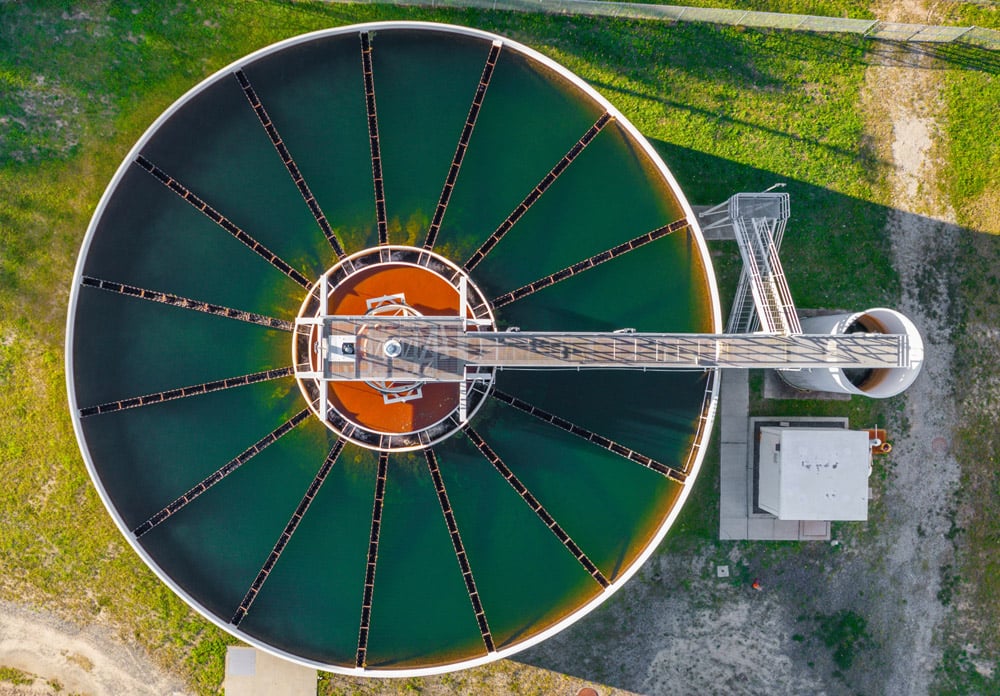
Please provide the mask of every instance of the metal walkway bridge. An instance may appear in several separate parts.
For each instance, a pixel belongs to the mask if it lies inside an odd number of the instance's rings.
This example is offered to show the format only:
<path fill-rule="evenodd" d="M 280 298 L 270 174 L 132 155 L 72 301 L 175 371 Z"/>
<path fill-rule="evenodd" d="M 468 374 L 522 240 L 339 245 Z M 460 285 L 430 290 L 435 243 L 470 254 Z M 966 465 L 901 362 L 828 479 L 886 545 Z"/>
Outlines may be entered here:
<path fill-rule="evenodd" d="M 296 366 L 298 377 L 328 381 L 401 381 L 462 382 L 476 379 L 482 368 L 513 369 L 616 369 L 666 370 L 720 368 L 895 368 L 909 365 L 907 336 L 857 333 L 846 335 L 711 334 L 563 332 L 501 332 L 468 330 L 462 317 L 435 317 L 329 316 L 299 320 L 298 331 L 310 334 L 315 357 L 312 363 Z"/>

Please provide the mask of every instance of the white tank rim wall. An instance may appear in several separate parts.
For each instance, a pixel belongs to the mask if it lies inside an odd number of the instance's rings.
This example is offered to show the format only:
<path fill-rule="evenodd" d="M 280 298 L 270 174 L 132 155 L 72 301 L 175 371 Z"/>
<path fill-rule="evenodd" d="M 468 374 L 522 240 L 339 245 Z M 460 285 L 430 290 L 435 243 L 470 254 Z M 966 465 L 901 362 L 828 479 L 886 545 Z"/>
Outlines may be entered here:
<path fill-rule="evenodd" d="M 708 292 L 713 333 L 722 332 L 721 307 L 713 265 L 697 218 L 672 173 L 648 141 L 628 119 L 604 97 L 577 75 L 546 56 L 518 42 L 490 32 L 455 25 L 410 21 L 388 21 L 356 24 L 320 30 L 292 37 L 264 47 L 238 59 L 199 82 L 170 105 L 147 129 L 128 152 L 98 202 L 81 245 L 73 277 L 67 314 L 65 367 L 69 408 L 78 445 L 89 475 L 108 513 L 131 547 L 162 582 L 205 619 L 236 638 L 277 657 L 308 667 L 351 676 L 404 678 L 440 674 L 487 664 L 534 646 L 561 631 L 593 611 L 634 576 L 655 551 L 676 519 L 700 470 L 711 434 L 718 402 L 719 375 L 716 369 L 707 370 L 705 426 L 692 444 L 696 451 L 688 476 L 670 512 L 640 555 L 609 587 L 547 629 L 508 647 L 476 658 L 422 668 L 376 670 L 328 664 L 294 655 L 258 639 L 218 617 L 177 584 L 153 559 L 138 542 L 115 508 L 97 473 L 97 469 L 86 445 L 73 378 L 74 327 L 84 267 L 97 227 L 114 192 L 144 146 L 167 120 L 208 86 L 230 77 L 234 71 L 262 57 L 295 45 L 326 37 L 387 29 L 420 29 L 455 33 L 491 41 L 497 41 L 548 68 L 607 110 L 647 156 L 668 185 L 686 216 L 703 269 Z"/>

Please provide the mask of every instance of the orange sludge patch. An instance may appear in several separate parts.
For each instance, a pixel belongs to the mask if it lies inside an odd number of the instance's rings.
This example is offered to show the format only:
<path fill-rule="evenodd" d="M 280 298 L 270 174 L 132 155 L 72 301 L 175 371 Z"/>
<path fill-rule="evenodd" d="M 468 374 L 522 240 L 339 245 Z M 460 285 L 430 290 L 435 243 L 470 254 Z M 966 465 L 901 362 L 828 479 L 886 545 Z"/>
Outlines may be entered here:
<path fill-rule="evenodd" d="M 395 265 L 383 265 L 358 273 L 344 281 L 331 293 L 328 309 L 329 314 L 346 315 L 362 315 L 368 312 L 367 300 L 401 293 L 405 294 L 407 304 L 423 315 L 457 315 L 459 310 L 459 294 L 453 286 L 437 274 L 424 268 L 399 264 Z"/>
<path fill-rule="evenodd" d="M 456 289 L 440 276 L 424 268 L 399 264 L 395 265 L 382 265 L 359 273 L 343 282 L 331 294 L 328 306 L 329 314 L 348 315 L 362 315 L 368 312 L 367 300 L 403 293 L 407 304 L 423 315 L 458 315 L 460 298 Z M 363 382 L 329 382 L 329 400 L 340 414 L 358 424 L 377 431 L 389 433 L 408 433 L 428 427 L 439 421 L 457 408 L 459 400 L 459 386 L 453 383 L 428 383 L 421 386 L 422 398 L 406 402 L 385 404 L 381 393 Z"/>

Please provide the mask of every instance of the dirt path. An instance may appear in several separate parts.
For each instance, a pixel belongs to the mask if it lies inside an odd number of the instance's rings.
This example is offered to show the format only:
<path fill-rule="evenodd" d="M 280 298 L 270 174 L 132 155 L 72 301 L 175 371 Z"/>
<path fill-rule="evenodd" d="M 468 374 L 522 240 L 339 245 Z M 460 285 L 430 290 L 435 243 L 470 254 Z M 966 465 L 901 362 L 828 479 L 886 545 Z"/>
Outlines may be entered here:
<path fill-rule="evenodd" d="M 184 694 L 184 685 L 175 677 L 167 675 L 154 665 L 149 656 L 110 640 L 96 627 L 80 628 L 49 615 L 29 610 L 8 602 L 0 602 L 0 666 L 15 668 L 36 677 L 34 685 L 15 687 L 7 683 L 0 683 L 0 696 L 53 693 L 57 683 L 65 692 L 95 696 L 127 694 L 158 696 Z"/>
<path fill-rule="evenodd" d="M 955 493 L 959 484 L 959 465 L 949 450 L 957 409 L 953 393 L 953 352 L 950 329 L 953 313 L 954 258 L 958 236 L 953 213 L 937 190 L 936 159 L 944 137 L 940 78 L 923 52 L 884 45 L 877 63 L 868 69 L 864 95 L 881 158 L 889 163 L 888 184 L 891 208 L 886 229 L 903 293 L 898 309 L 915 321 L 925 340 L 926 359 L 921 377 L 906 393 L 904 410 L 899 419 L 893 459 L 896 465 L 886 490 L 887 526 L 882 535 L 885 557 L 882 581 L 888 600 L 877 615 L 885 638 L 886 694 L 927 694 L 942 653 L 936 638 L 948 611 L 938 597 L 943 577 L 954 562 L 954 548 L 947 535 L 953 523 Z M 935 20 L 922 0 L 908 0 L 876 7 L 877 15 L 891 21 L 927 22 Z"/>

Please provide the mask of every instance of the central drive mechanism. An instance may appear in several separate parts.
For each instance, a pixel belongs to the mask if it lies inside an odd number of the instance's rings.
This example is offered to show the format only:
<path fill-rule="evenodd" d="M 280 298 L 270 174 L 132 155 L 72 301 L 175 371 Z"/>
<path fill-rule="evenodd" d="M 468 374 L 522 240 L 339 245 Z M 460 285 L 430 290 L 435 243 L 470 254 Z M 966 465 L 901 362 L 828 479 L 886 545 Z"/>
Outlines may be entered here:
<path fill-rule="evenodd" d="M 430 349 L 385 331 L 395 317 L 451 317 L 463 323 L 466 331 L 495 331 L 495 319 L 486 298 L 462 269 L 438 254 L 422 249 L 400 246 L 379 246 L 342 258 L 312 286 L 299 312 L 292 349 L 297 382 L 313 413 L 342 438 L 377 451 L 405 451 L 429 447 L 462 428 L 483 404 L 494 377 L 494 368 L 476 368 L 458 381 L 408 374 L 393 380 L 392 361 L 413 357 L 410 353 Z M 359 356 L 376 354 L 385 359 L 387 371 L 377 379 L 366 379 L 359 366 Z M 358 326 L 350 332 L 341 329 L 346 316 Z"/>

